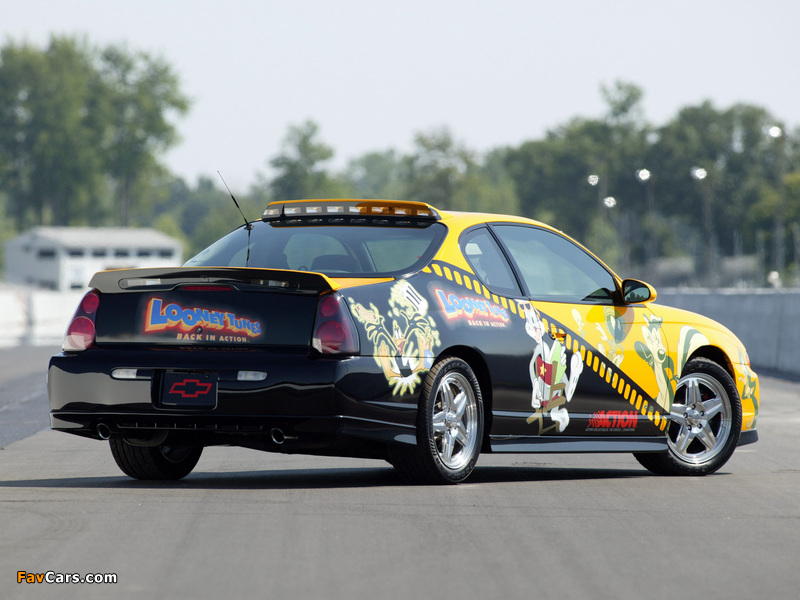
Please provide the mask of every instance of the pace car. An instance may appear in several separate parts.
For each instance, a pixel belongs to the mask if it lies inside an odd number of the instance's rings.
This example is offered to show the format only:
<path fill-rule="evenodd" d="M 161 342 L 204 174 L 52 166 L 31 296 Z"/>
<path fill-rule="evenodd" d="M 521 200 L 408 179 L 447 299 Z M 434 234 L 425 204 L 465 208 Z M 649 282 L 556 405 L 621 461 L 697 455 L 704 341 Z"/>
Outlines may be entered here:
<path fill-rule="evenodd" d="M 702 316 L 656 304 L 656 292 L 648 283 L 618 277 L 593 254 L 568 236 L 542 223 L 515 216 L 441 211 L 424 203 L 375 200 L 306 200 L 269 203 L 261 218 L 237 228 L 180 267 L 107 271 L 96 274 L 67 329 L 62 352 L 51 358 L 48 374 L 51 426 L 55 430 L 107 441 L 121 471 L 136 479 L 179 479 L 192 472 L 205 446 L 228 445 L 273 452 L 386 459 L 406 482 L 459 483 L 469 477 L 481 453 L 631 452 L 646 469 L 659 474 L 706 475 L 724 466 L 737 446 L 757 441 L 758 381 L 742 343 L 727 328 Z"/>

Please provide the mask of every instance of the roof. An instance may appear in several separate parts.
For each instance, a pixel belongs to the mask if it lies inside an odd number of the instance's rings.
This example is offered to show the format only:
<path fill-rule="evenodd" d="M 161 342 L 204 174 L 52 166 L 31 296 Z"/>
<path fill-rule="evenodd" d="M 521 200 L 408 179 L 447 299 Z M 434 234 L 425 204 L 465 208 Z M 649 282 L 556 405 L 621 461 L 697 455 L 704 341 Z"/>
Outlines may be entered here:
<path fill-rule="evenodd" d="M 103 228 L 81 227 L 36 227 L 18 237 L 41 240 L 47 240 L 66 247 L 80 247 L 85 248 L 104 247 L 168 247 L 183 246 L 181 241 L 156 230 L 148 228 Z"/>

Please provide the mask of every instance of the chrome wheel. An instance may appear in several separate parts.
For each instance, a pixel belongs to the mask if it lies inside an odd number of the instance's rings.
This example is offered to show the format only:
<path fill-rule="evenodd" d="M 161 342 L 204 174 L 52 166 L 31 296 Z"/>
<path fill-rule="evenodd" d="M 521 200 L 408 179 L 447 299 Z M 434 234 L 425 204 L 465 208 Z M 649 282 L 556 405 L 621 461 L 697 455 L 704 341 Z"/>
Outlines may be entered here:
<path fill-rule="evenodd" d="M 473 459 L 476 446 L 478 442 L 478 411 L 477 400 L 471 384 L 462 373 L 455 371 L 448 373 L 441 381 L 437 390 L 433 406 L 432 425 L 436 450 L 444 467 L 455 471 L 461 469 Z"/>
<path fill-rule="evenodd" d="M 675 398 L 670 414 L 671 422 L 668 444 L 677 458 L 693 465 L 702 464 L 712 460 L 722 451 L 730 437 L 732 426 L 732 418 L 731 401 L 723 385 L 713 377 L 705 373 L 695 372 L 682 378 L 678 383 Z"/>
<path fill-rule="evenodd" d="M 420 398 L 417 416 L 416 444 L 394 443 L 387 448 L 389 462 L 394 466 L 401 478 L 410 483 L 434 483 L 455 484 L 466 480 L 474 468 L 479 456 L 483 439 L 483 404 L 480 384 L 470 365 L 461 358 L 449 356 L 441 358 L 435 363 L 426 377 Z"/>
<path fill-rule="evenodd" d="M 705 475 L 715 472 L 727 462 L 737 446 L 742 425 L 742 409 L 737 389 L 729 373 L 717 363 L 705 358 L 693 358 L 684 367 L 682 377 L 678 382 L 670 414 L 670 423 L 667 432 L 667 450 L 662 452 L 638 453 L 633 454 L 641 464 L 654 473 L 665 475 Z"/>

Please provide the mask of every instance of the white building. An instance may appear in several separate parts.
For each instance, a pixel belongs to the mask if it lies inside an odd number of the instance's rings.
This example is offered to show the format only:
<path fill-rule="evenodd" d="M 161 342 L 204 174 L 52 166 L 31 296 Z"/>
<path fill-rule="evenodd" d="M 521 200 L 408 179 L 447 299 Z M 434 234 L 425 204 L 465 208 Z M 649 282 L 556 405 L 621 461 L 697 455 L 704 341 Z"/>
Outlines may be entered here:
<path fill-rule="evenodd" d="M 84 289 L 93 275 L 97 271 L 124 268 L 179 266 L 182 262 L 182 242 L 153 229 L 66 227 L 37 227 L 6 242 L 4 255 L 5 279 L 12 283 L 61 291 Z"/>

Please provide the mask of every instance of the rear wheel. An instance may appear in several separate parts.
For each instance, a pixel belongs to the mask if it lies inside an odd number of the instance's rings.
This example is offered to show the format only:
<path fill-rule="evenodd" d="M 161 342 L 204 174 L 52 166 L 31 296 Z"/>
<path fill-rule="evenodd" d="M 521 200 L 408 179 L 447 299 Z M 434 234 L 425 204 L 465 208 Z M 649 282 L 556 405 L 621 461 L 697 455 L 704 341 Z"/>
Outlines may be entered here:
<path fill-rule="evenodd" d="M 390 461 L 403 479 L 411 483 L 458 483 L 464 481 L 472 471 L 478 459 L 483 435 L 483 405 L 481 391 L 477 378 L 467 363 L 457 357 L 448 357 L 435 364 L 426 377 L 418 409 L 416 446 L 397 445 L 390 447 Z"/>
<path fill-rule="evenodd" d="M 741 403 L 734 383 L 727 371 L 713 361 L 697 357 L 688 362 L 677 385 L 670 415 L 671 422 L 668 431 L 668 451 L 660 453 L 643 453 L 634 455 L 640 463 L 654 473 L 668 475 L 706 475 L 714 472 L 726 463 L 734 451 L 739 439 L 742 420 Z"/>
<path fill-rule="evenodd" d="M 196 465 L 202 453 L 202 446 L 174 447 L 167 444 L 156 446 L 143 446 L 133 445 L 121 439 L 110 439 L 109 443 L 112 454 L 119 468 L 127 475 L 133 478 L 143 480 L 175 480 L 183 478 L 191 472 Z"/>

